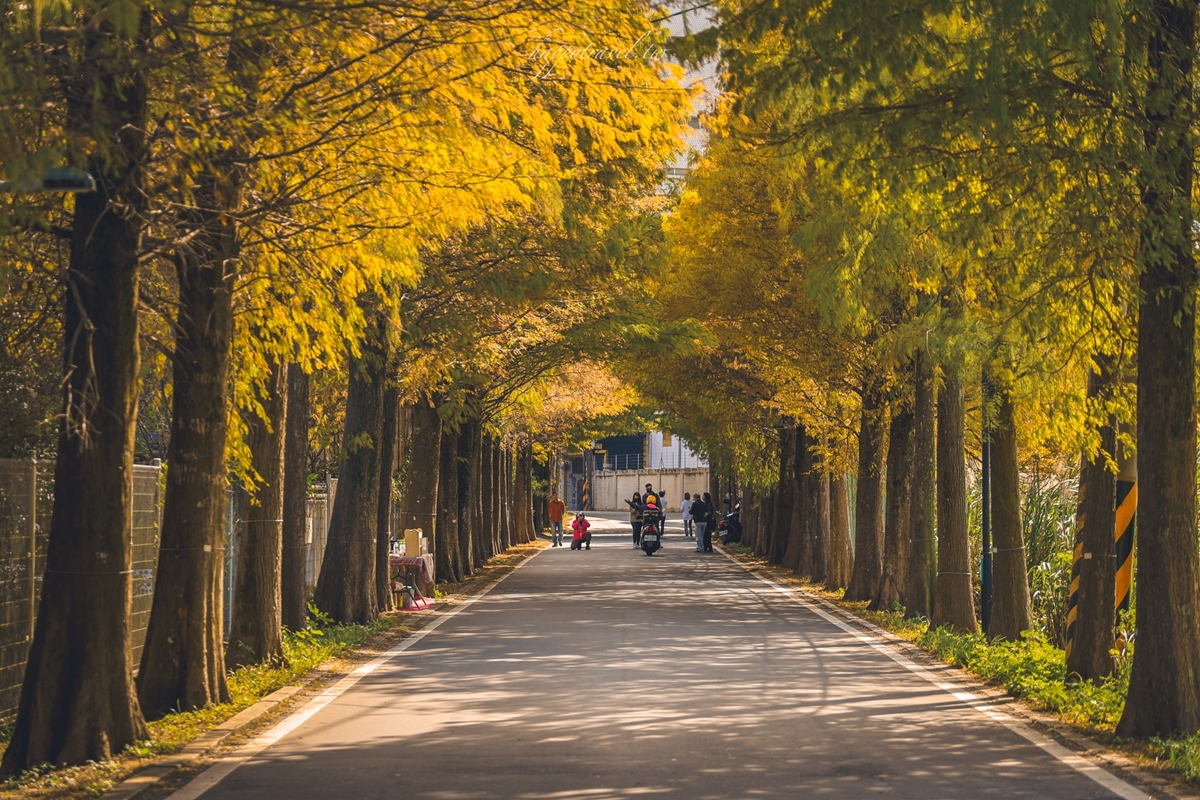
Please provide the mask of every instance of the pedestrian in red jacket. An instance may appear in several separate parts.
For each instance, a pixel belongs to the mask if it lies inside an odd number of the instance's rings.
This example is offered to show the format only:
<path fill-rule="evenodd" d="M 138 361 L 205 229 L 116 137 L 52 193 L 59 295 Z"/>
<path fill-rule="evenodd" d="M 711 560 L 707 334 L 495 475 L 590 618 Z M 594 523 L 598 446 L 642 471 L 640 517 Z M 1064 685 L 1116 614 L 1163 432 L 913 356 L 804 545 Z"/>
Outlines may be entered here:
<path fill-rule="evenodd" d="M 590 523 L 586 518 L 584 514 L 580 513 L 575 518 L 572 524 L 573 535 L 571 549 L 576 550 L 584 549 L 590 550 L 591 535 L 589 531 Z"/>

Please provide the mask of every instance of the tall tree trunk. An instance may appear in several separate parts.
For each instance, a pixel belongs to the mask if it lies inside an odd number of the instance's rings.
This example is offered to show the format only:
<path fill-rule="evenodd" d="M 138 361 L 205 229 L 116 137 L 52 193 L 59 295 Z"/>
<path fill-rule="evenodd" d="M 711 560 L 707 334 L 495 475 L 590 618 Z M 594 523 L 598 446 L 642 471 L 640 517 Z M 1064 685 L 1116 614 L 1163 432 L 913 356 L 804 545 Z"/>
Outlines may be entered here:
<path fill-rule="evenodd" d="M 930 625 L 934 627 L 945 626 L 961 632 L 976 633 L 977 627 L 973 598 L 973 586 L 970 563 L 967 513 L 964 429 L 964 399 L 961 372 L 955 366 L 944 366 L 944 379 L 937 400 L 937 458 L 938 570 L 936 599 Z"/>
<path fill-rule="evenodd" d="M 478 539 L 480 543 L 482 561 L 486 562 L 496 555 L 496 547 L 494 507 L 495 503 L 494 490 L 495 473 L 494 448 L 494 438 L 483 434 L 481 446 L 480 485 L 480 525 Z"/>
<path fill-rule="evenodd" d="M 826 579 L 826 587 L 832 590 L 843 589 L 849 584 L 853 570 L 854 555 L 852 551 L 849 506 L 849 496 L 846 474 L 840 471 L 830 476 L 829 496 L 830 500 L 830 556 L 829 567 Z"/>
<path fill-rule="evenodd" d="M 1084 452 L 1080 469 L 1077 505 L 1075 548 L 1079 556 L 1073 566 L 1072 583 L 1078 582 L 1078 591 L 1071 597 L 1075 604 L 1068 608 L 1068 637 L 1066 659 L 1068 673 L 1085 680 L 1099 681 L 1112 673 L 1114 666 L 1111 653 L 1115 641 L 1116 615 L 1114 605 L 1116 577 L 1115 517 L 1116 495 L 1116 476 L 1107 468 L 1107 459 L 1117 459 L 1117 434 L 1115 420 L 1109 415 L 1099 431 L 1100 447 L 1093 459 Z M 1087 395 L 1089 404 L 1105 402 L 1114 383 L 1110 359 L 1097 355 L 1094 368 L 1088 374 Z"/>
<path fill-rule="evenodd" d="M 377 618 L 379 612 L 375 563 L 383 429 L 385 382 L 389 351 L 386 320 L 381 312 L 368 309 L 370 321 L 358 358 L 349 357 L 349 382 L 343 430 L 343 450 L 339 468 L 339 480 L 322 567 L 314 593 L 314 604 L 339 623 L 367 623 Z"/>
<path fill-rule="evenodd" d="M 382 613 L 393 609 L 389 562 L 394 495 L 393 483 L 396 471 L 397 441 L 398 436 L 400 404 L 398 387 L 392 386 L 384 389 L 382 413 L 383 417 L 379 454 L 380 461 L 376 527 L 375 568 L 375 587 L 378 610 Z M 394 532 L 401 537 L 403 532 Z"/>
<path fill-rule="evenodd" d="M 243 534 L 238 556 L 228 646 L 225 655 L 226 666 L 230 669 L 249 664 L 272 663 L 282 658 L 282 610 L 281 587 L 282 553 L 283 447 L 287 398 L 286 366 L 272 359 L 265 385 L 266 396 L 261 401 L 266 420 L 251 414 L 248 420 L 248 443 L 251 454 L 251 465 L 258 477 L 243 527 Z"/>
<path fill-rule="evenodd" d="M 771 562 L 777 564 L 784 564 L 786 555 L 799 545 L 798 541 L 793 544 L 791 528 L 795 494 L 796 427 L 790 423 L 779 429 L 778 453 L 779 463 L 778 480 L 774 496 L 774 521 L 772 543 L 772 552 L 768 555 Z"/>
<path fill-rule="evenodd" d="M 994 592 L 988 634 L 991 639 L 1001 638 L 1017 642 L 1021 634 L 1032 627 L 1030 597 L 1021 520 L 1020 491 L 1015 409 L 1010 387 L 998 386 L 999 392 L 998 419 L 991 433 L 992 439 L 990 450 L 991 469 L 992 527 L 994 543 Z"/>
<path fill-rule="evenodd" d="M 808 524 L 811 535 L 813 556 L 811 577 L 814 583 L 825 583 L 828 577 L 831 557 L 830 546 L 831 542 L 830 531 L 831 522 L 830 511 L 830 476 L 824 467 L 824 457 L 813 459 L 813 473 L 810 478 L 810 497 L 809 506 L 812 510 Z"/>
<path fill-rule="evenodd" d="M 882 551 L 884 519 L 884 501 L 883 492 L 884 462 L 888 425 L 886 404 L 880 377 L 869 367 L 863 385 L 862 409 L 859 436 L 855 542 L 853 571 L 844 599 L 856 601 L 872 600 L 878 591 L 882 576 Z"/>
<path fill-rule="evenodd" d="M 533 541 L 532 504 L 532 450 L 531 443 L 523 436 L 517 445 L 516 466 L 516 480 L 514 498 L 516 503 L 515 516 L 515 527 L 517 534 L 517 542 L 522 544 Z"/>
<path fill-rule="evenodd" d="M 289 364 L 287 368 L 287 412 L 284 447 L 283 544 L 281 581 L 282 623 L 285 628 L 296 632 L 307 626 L 307 589 L 306 580 L 307 532 L 308 455 L 310 419 L 309 376 L 298 364 Z"/>
<path fill-rule="evenodd" d="M 401 518 L 402 530 L 420 529 L 433 548 L 435 556 L 435 563 L 439 563 L 435 538 L 435 524 L 439 505 L 438 496 L 442 434 L 440 417 L 434 404 L 427 398 L 420 398 L 413 405 L 410 412 L 409 437 L 409 455 L 402 495 L 402 509 Z"/>
<path fill-rule="evenodd" d="M 475 462 L 472 466 L 472 479 L 470 483 L 474 499 L 470 505 L 472 538 L 475 570 L 481 570 L 488 558 L 486 518 L 484 510 L 484 485 L 486 478 L 484 471 L 484 427 L 480 422 L 475 431 Z"/>
<path fill-rule="evenodd" d="M 534 529 L 535 535 L 539 535 L 549 528 L 548 515 L 548 494 L 551 490 L 550 483 L 549 456 L 546 464 L 534 459 L 533 464 L 533 471 L 535 487 L 534 492 L 534 503 L 535 507 L 534 520 Z"/>
<path fill-rule="evenodd" d="M 906 599 L 906 616 L 931 619 L 935 602 L 937 581 L 937 511 L 936 468 L 937 446 L 936 396 L 933 365 L 928 353 L 918 350 L 914 357 L 914 436 L 909 525 L 909 556 Z"/>
<path fill-rule="evenodd" d="M 794 548 L 790 550 L 791 558 L 785 558 L 785 565 L 796 574 L 806 577 L 811 577 L 813 570 L 813 533 L 811 528 L 813 493 L 812 489 L 814 476 L 813 459 L 807 429 L 799 423 L 794 430 L 793 483 L 792 491 L 794 499 L 791 524 L 793 531 Z"/>
<path fill-rule="evenodd" d="M 463 580 L 459 555 L 458 521 L 458 435 L 443 428 L 440 452 L 438 496 L 438 512 L 435 528 L 435 559 L 439 578 L 456 583 Z"/>
<path fill-rule="evenodd" d="M 1142 121 L 1145 150 L 1139 180 L 1144 210 L 1138 259 L 1141 270 L 1137 354 L 1137 428 L 1139 495 L 1136 548 L 1138 593 L 1136 607 L 1137 638 L 1125 707 L 1116 731 L 1123 738 L 1195 733 L 1200 727 L 1200 603 L 1197 584 L 1195 338 L 1196 314 L 1195 222 L 1193 212 L 1194 100 L 1195 3 L 1155 0 L 1150 11 L 1148 51 L 1149 90 Z"/>
<path fill-rule="evenodd" d="M 894 414 L 890 424 L 887 460 L 887 489 L 882 577 L 878 590 L 870 606 L 874 610 L 886 610 L 895 603 L 904 603 L 906 599 L 911 491 L 911 483 L 914 437 L 914 414 L 910 404 L 904 403 Z"/>
<path fill-rule="evenodd" d="M 500 505 L 499 513 L 500 535 L 500 551 L 505 552 L 513 545 L 514 541 L 512 525 L 512 454 L 511 445 L 503 442 L 500 452 L 500 481 L 499 485 Z"/>
<path fill-rule="evenodd" d="M 752 550 L 756 550 L 758 541 L 757 508 L 757 496 L 752 488 L 746 487 L 743 491 L 741 520 L 743 524 L 743 530 L 742 545 Z"/>
<path fill-rule="evenodd" d="M 148 734 L 134 688 L 131 652 L 132 574 L 132 460 L 139 372 L 138 277 L 145 203 L 143 167 L 147 102 L 146 82 L 139 64 L 150 21 L 149 11 L 141 10 L 135 51 L 113 61 L 112 49 L 130 44 L 104 21 L 87 28 L 80 55 L 67 82 L 67 129 L 80 140 L 104 130 L 109 138 L 104 154 L 91 155 L 86 166 L 98 184 L 94 193 L 75 195 L 64 323 L 65 409 L 60 421 L 52 518 L 42 593 L 14 730 L 1 767 L 7 774 L 45 763 L 64 764 L 107 759 Z M 122 72 L 100 68 L 115 63 Z"/>
<path fill-rule="evenodd" d="M 226 504 L 226 452 L 230 351 L 233 334 L 233 289 L 238 242 L 234 226 L 215 212 L 197 211 L 197 232 L 191 247 L 177 251 L 178 307 L 172 363 L 172 416 L 162 525 L 152 607 L 137 680 L 141 708 L 148 718 L 157 718 L 172 710 L 193 710 L 229 700 L 223 660 L 223 551 Z M 200 208 L 214 208 L 212 186 L 199 202 Z"/>
<path fill-rule="evenodd" d="M 465 577 L 473 574 L 475 567 L 475 556 L 474 551 L 476 535 L 474 527 L 475 519 L 474 505 L 476 500 L 475 488 L 479 465 L 479 456 L 478 447 L 480 428 L 480 423 L 477 417 L 471 417 L 464 421 L 457 437 L 458 453 L 458 533 L 460 570 Z"/>

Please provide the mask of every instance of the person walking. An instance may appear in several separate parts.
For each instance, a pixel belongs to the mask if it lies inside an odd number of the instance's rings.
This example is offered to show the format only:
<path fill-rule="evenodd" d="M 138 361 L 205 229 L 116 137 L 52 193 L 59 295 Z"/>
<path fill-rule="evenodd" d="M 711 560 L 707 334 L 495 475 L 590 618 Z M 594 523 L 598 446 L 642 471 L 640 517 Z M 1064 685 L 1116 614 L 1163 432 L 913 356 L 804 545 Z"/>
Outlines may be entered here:
<path fill-rule="evenodd" d="M 707 514 L 707 524 L 703 533 L 703 551 L 709 553 L 713 552 L 712 539 L 713 532 L 716 527 L 716 517 L 710 493 L 706 492 L 702 495 Z"/>
<path fill-rule="evenodd" d="M 684 526 L 685 540 L 691 540 L 693 537 L 693 521 L 689 511 L 693 502 L 691 498 L 691 494 L 685 492 L 684 499 L 681 504 L 681 512 Z"/>
<path fill-rule="evenodd" d="M 557 491 L 552 495 L 552 499 L 548 505 L 548 516 L 551 524 L 552 538 L 552 547 L 558 547 L 562 545 L 563 535 L 563 518 L 565 510 L 565 503 L 560 500 Z"/>
<path fill-rule="evenodd" d="M 629 519 L 632 529 L 633 545 L 636 549 L 640 544 L 641 532 L 643 525 L 643 516 L 644 508 L 641 495 L 635 491 L 631 500 L 624 501 L 630 506 Z"/>
<path fill-rule="evenodd" d="M 695 552 L 704 552 L 704 542 L 710 514 L 710 506 L 697 494 L 690 507 L 690 513 L 693 522 L 696 545 Z"/>

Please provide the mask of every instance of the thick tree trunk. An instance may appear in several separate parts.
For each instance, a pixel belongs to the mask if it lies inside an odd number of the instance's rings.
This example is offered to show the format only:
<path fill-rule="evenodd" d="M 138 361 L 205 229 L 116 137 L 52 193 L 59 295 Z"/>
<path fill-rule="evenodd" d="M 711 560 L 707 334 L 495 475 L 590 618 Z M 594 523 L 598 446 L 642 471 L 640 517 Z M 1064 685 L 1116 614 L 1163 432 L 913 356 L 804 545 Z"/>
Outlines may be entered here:
<path fill-rule="evenodd" d="M 226 502 L 226 452 L 230 350 L 233 334 L 232 296 L 237 242 L 234 226 L 216 217 L 198 222 L 199 232 L 190 250 L 180 250 L 175 259 L 179 301 L 172 358 L 172 417 L 162 526 L 152 607 L 137 682 L 141 706 L 147 718 L 157 718 L 172 710 L 193 710 L 229 700 L 223 660 L 223 554 Z"/>
<path fill-rule="evenodd" d="M 839 472 L 830 476 L 829 492 L 830 502 L 830 554 L 829 567 L 826 579 L 826 587 L 831 590 L 844 589 L 849 583 L 852 575 L 854 557 L 852 549 L 849 507 L 849 496 L 846 473 Z"/>
<path fill-rule="evenodd" d="M 306 580 L 307 532 L 308 455 L 310 419 L 309 376 L 298 364 L 289 364 L 287 368 L 287 411 L 284 450 L 283 543 L 281 584 L 282 625 L 289 630 L 296 631 L 307 627 L 307 589 Z"/>
<path fill-rule="evenodd" d="M 548 506 L 550 486 L 550 477 L 549 464 L 540 462 L 535 459 L 533 463 L 533 471 L 535 484 L 534 495 L 534 529 L 536 535 L 540 535 L 549 528 L 548 513 Z"/>
<path fill-rule="evenodd" d="M 440 418 L 436 408 L 427 398 L 421 398 L 411 407 L 409 430 L 409 455 L 402 495 L 402 508 L 401 519 L 402 529 L 420 529 L 433 548 L 437 564 L 435 528 L 438 506 L 439 469 L 442 435 Z"/>
<path fill-rule="evenodd" d="M 502 444 L 499 455 L 500 480 L 499 485 L 499 500 L 500 552 L 506 552 L 513 544 L 512 517 L 512 455 L 511 446 L 507 444 Z"/>
<path fill-rule="evenodd" d="M 523 438 L 518 444 L 516 460 L 516 487 L 514 493 L 517 506 L 515 510 L 517 538 L 517 542 L 523 544 L 533 541 L 532 502 L 532 448 L 530 442 Z"/>
<path fill-rule="evenodd" d="M 393 386 L 385 388 L 383 399 L 383 420 L 379 452 L 380 463 L 376 526 L 375 569 L 375 589 L 379 612 L 391 611 L 393 607 L 389 566 L 390 544 L 393 535 L 402 536 L 402 532 L 393 532 L 391 528 L 393 512 L 395 478 L 400 406 L 399 389 Z"/>
<path fill-rule="evenodd" d="M 458 519 L 458 435 L 443 429 L 440 452 L 438 495 L 438 512 L 435 528 L 435 559 L 439 578 L 454 583 L 461 582 L 463 578 L 459 556 Z"/>
<path fill-rule="evenodd" d="M 1196 13 L 1195 4 L 1156 0 L 1152 5 L 1148 51 L 1150 86 L 1144 121 L 1145 162 L 1139 180 L 1145 212 L 1138 257 L 1141 270 L 1137 354 L 1137 430 L 1139 495 L 1136 548 L 1138 593 L 1136 607 L 1137 638 L 1125 708 L 1116 732 L 1125 738 L 1195 733 L 1200 727 L 1200 605 L 1197 583 L 1195 339 L 1196 313 L 1195 222 L 1192 207 L 1195 112 L 1193 99 Z"/>
<path fill-rule="evenodd" d="M 823 458 L 814 459 L 813 466 L 814 472 L 810 479 L 810 506 L 812 513 L 808 524 L 812 540 L 813 562 L 811 577 L 814 583 L 826 583 L 829 574 L 831 553 L 830 481 L 830 476 L 824 467 Z"/>
<path fill-rule="evenodd" d="M 367 623 L 377 618 L 379 610 L 376 585 L 376 551 L 386 368 L 390 349 L 382 314 L 368 310 L 373 317 L 362 344 L 360 357 L 348 359 L 350 373 L 343 431 L 343 451 L 339 467 L 339 480 L 322 567 L 314 593 L 314 604 L 339 623 Z"/>
<path fill-rule="evenodd" d="M 474 546 L 473 553 L 474 559 L 473 563 L 476 570 L 481 569 L 490 556 L 489 552 L 490 548 L 486 517 L 486 490 L 488 462 L 487 463 L 486 440 L 480 423 L 476 436 L 476 464 L 473 469 L 474 473 L 472 510 L 473 516 L 472 526 Z"/>
<path fill-rule="evenodd" d="M 937 400 L 937 458 L 938 570 L 936 599 L 930 625 L 934 627 L 945 626 L 961 632 L 976 633 L 977 625 L 973 600 L 973 585 L 970 564 L 967 513 L 964 431 L 964 400 L 961 374 L 956 367 L 944 367 L 944 380 Z"/>
<path fill-rule="evenodd" d="M 1115 535 L 1116 477 L 1107 467 L 1107 459 L 1117 459 L 1117 433 L 1114 419 L 1110 416 L 1100 430 L 1100 448 L 1093 459 L 1084 453 L 1080 469 L 1077 507 L 1075 549 L 1080 557 L 1073 564 L 1072 585 L 1078 580 L 1078 591 L 1072 597 L 1074 604 L 1068 607 L 1068 639 L 1066 657 L 1068 674 L 1086 680 L 1099 681 L 1113 672 L 1114 665 L 1111 653 L 1115 641 L 1116 615 L 1115 610 L 1116 558 Z M 1097 356 L 1095 369 L 1089 370 L 1087 390 L 1088 402 L 1102 402 L 1108 396 L 1113 380 L 1109 359 Z"/>
<path fill-rule="evenodd" d="M 477 538 L 481 546 L 481 557 L 484 563 L 496 555 L 495 517 L 494 512 L 495 503 L 494 488 L 495 479 L 494 440 L 485 434 L 482 438 L 480 473 L 480 501 L 481 523 Z"/>
<path fill-rule="evenodd" d="M 747 487 L 743 492 L 741 520 L 743 524 L 743 530 L 742 545 L 752 550 L 756 549 L 758 537 L 757 512 L 757 498 L 752 488 Z"/>
<path fill-rule="evenodd" d="M 936 457 L 937 449 L 936 394 L 932 361 L 927 353 L 918 350 L 914 358 L 914 436 L 910 499 L 910 512 L 908 528 L 909 550 L 906 601 L 906 616 L 932 618 L 937 582 L 937 522 Z"/>
<path fill-rule="evenodd" d="M 287 397 L 286 367 L 272 360 L 261 406 L 268 419 L 252 416 L 247 420 L 251 466 L 259 477 L 246 514 L 238 556 L 228 646 L 225 655 L 226 668 L 231 669 L 250 664 L 271 663 L 282 658 L 282 607 L 281 586 L 282 564 L 283 447 Z"/>
<path fill-rule="evenodd" d="M 43 587 L 15 725 L 3 762 L 4 773 L 13 773 L 45 763 L 70 764 L 107 759 L 148 734 L 136 696 L 131 656 L 132 577 L 131 573 L 132 461 L 139 371 L 138 278 L 144 204 L 142 164 L 147 103 L 144 77 L 136 67 L 117 74 L 96 69 L 99 63 L 112 64 L 109 42 L 116 38 L 106 22 L 88 29 L 67 93 L 68 128 L 81 140 L 101 127 L 111 139 L 103 157 L 93 156 L 86 165 L 98 184 L 96 192 L 76 195 L 66 296 L 64 366 L 66 402 L 59 432 L 52 517 Z M 143 9 L 138 36 L 144 41 L 150 14 Z M 140 51 L 119 60 L 122 65 L 138 62 Z"/>
<path fill-rule="evenodd" d="M 795 488 L 796 428 L 791 424 L 787 424 L 778 431 L 778 479 L 774 495 L 774 522 L 772 540 L 772 550 L 768 557 L 772 563 L 783 565 L 788 554 L 798 554 L 799 541 L 792 541 L 792 519 L 794 506 Z"/>
<path fill-rule="evenodd" d="M 458 452 L 458 533 L 460 570 L 465 577 L 473 574 L 475 569 L 475 507 L 476 497 L 475 490 L 479 467 L 479 449 L 480 423 L 478 418 L 472 417 L 464 421 L 457 438 Z"/>
<path fill-rule="evenodd" d="M 868 368 L 864 383 L 859 439 L 856 508 L 855 555 L 852 575 L 844 599 L 856 601 L 872 600 L 878 591 L 882 576 L 882 553 L 884 518 L 884 499 L 883 494 L 884 462 L 888 425 L 886 405 L 879 377 Z"/>
<path fill-rule="evenodd" d="M 1021 634 L 1032 627 L 1030 597 L 1021 520 L 1019 473 L 1014 402 L 1009 388 L 1000 388 L 997 424 L 992 430 L 991 463 L 992 528 L 994 544 L 994 590 L 988 638 L 1018 641 Z"/>
<path fill-rule="evenodd" d="M 890 423 L 887 462 L 887 488 L 882 576 L 879 588 L 870 606 L 874 610 L 886 610 L 896 603 L 905 603 L 908 562 L 912 464 L 914 440 L 914 416 L 911 406 L 906 404 L 896 410 Z"/>
<path fill-rule="evenodd" d="M 813 570 L 813 535 L 810 524 L 812 517 L 814 466 L 809 437 L 803 424 L 798 424 L 793 433 L 794 449 L 793 454 L 792 487 L 793 500 L 791 521 L 792 535 L 788 554 L 785 558 L 785 566 L 800 576 L 811 577 Z"/>

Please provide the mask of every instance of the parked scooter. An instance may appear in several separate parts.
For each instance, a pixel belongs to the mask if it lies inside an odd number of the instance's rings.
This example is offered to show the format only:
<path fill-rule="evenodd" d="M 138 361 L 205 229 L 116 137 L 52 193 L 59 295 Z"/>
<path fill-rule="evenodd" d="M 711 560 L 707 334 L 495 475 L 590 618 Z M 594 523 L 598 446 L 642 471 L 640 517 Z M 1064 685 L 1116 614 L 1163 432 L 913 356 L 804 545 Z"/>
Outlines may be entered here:
<path fill-rule="evenodd" d="M 740 543 L 742 538 L 743 527 L 740 521 L 740 502 L 736 504 L 731 512 L 727 513 L 718 525 L 718 536 L 721 542 L 725 544 L 734 543 Z"/>
<path fill-rule="evenodd" d="M 644 515 L 640 546 L 647 556 L 651 556 L 661 548 L 662 527 L 663 518 L 660 513 L 647 511 Z"/>

